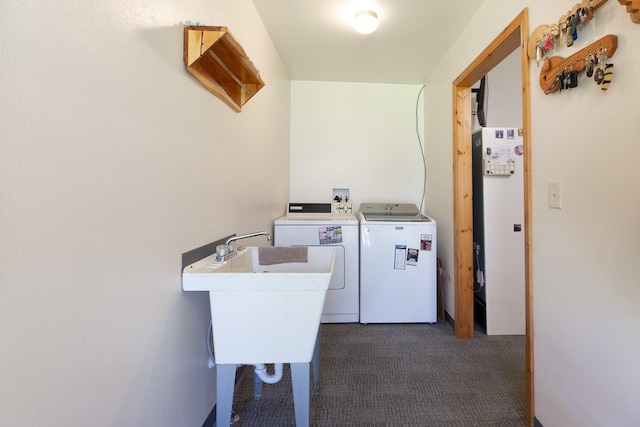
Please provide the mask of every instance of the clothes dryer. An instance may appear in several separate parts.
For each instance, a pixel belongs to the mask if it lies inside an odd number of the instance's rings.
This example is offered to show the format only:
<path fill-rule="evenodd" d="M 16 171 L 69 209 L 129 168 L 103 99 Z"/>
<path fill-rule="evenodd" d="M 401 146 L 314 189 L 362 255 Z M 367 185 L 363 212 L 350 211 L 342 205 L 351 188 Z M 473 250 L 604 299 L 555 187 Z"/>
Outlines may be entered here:
<path fill-rule="evenodd" d="M 335 246 L 336 252 L 333 276 L 329 285 L 321 319 L 321 323 L 350 323 L 359 321 L 359 223 L 354 214 L 351 203 L 337 203 L 288 203 L 286 215 L 275 220 L 274 227 L 274 244 L 280 246 Z"/>

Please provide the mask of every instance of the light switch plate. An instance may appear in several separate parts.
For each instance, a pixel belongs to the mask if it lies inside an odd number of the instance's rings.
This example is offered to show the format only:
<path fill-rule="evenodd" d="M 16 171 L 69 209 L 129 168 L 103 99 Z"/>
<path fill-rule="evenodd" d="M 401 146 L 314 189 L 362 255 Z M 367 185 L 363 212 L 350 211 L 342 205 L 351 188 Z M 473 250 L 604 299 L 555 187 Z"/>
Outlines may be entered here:
<path fill-rule="evenodd" d="M 548 184 L 548 202 L 549 208 L 560 209 L 562 208 L 561 190 L 561 186 L 559 181 L 550 181 Z"/>

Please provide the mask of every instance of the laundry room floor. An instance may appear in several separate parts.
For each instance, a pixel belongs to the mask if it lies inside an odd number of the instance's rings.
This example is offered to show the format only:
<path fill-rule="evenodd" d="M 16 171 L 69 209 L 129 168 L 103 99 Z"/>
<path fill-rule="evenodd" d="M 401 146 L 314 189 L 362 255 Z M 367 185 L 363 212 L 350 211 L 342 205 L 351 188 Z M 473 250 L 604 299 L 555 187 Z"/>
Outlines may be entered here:
<path fill-rule="evenodd" d="M 437 324 L 324 324 L 321 328 L 321 393 L 311 397 L 310 417 L 312 426 L 410 426 L 511 427 L 525 424 L 525 336 L 487 336 L 478 330 L 474 339 L 457 339 L 450 324 L 442 322 Z M 240 418 L 233 426 L 295 426 L 294 410 L 289 367 L 285 364 L 283 379 L 275 385 L 263 384 L 261 398 L 253 399 L 253 368 L 246 369 L 235 389 L 234 410 Z"/>

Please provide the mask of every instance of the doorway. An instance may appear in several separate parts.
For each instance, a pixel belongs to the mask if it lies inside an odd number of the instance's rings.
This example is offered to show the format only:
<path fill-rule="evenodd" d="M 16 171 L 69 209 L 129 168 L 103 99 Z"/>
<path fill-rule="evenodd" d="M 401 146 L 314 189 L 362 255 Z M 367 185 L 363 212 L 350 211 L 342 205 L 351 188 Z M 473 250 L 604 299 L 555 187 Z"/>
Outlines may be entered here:
<path fill-rule="evenodd" d="M 453 105 L 454 215 L 454 241 L 455 335 L 460 338 L 472 338 L 474 333 L 474 271 L 473 246 L 472 168 L 471 86 L 519 47 L 520 51 L 522 94 L 523 158 L 524 172 L 525 307 L 526 351 L 526 426 L 534 426 L 533 341 L 532 281 L 531 198 L 530 78 L 530 66 L 527 50 L 529 32 L 528 17 L 528 10 L 526 7 L 463 72 L 453 81 Z"/>

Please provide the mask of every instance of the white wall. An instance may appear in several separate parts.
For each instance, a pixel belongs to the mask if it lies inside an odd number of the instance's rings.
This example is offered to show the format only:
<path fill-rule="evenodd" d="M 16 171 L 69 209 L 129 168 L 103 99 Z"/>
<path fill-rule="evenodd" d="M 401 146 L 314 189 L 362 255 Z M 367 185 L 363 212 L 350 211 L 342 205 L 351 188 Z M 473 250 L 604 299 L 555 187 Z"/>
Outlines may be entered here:
<path fill-rule="evenodd" d="M 636 401 L 640 391 L 640 371 L 636 368 L 640 355 L 640 343 L 635 333 L 640 327 L 640 289 L 638 285 L 640 249 L 640 192 L 636 171 L 640 150 L 637 140 L 637 125 L 632 117 L 640 95 L 637 77 L 640 71 L 640 25 L 632 23 L 625 7 L 611 0 L 597 11 L 595 21 L 581 33 L 575 47 L 559 49 L 556 54 L 566 57 L 606 34 L 618 34 L 619 47 L 612 61 L 616 69 L 609 91 L 604 92 L 583 75 L 577 89 L 545 96 L 538 85 L 539 70 L 532 61 L 531 81 L 533 225 L 534 339 L 536 417 L 545 427 L 564 426 L 634 426 L 640 424 L 640 412 Z M 428 166 L 428 196 L 433 213 L 439 220 L 439 255 L 443 258 L 447 271 L 453 272 L 453 252 L 451 83 L 525 6 L 530 8 L 530 29 L 557 21 L 572 5 L 549 0 L 535 2 L 504 0 L 488 0 L 426 82 L 425 120 L 427 159 L 435 159 Z M 558 179 L 562 185 L 563 209 L 549 209 L 547 205 L 547 182 Z M 452 292 L 452 282 L 448 281 L 448 292 Z M 602 165 L 615 165 L 610 171 Z"/>
<path fill-rule="evenodd" d="M 522 113 L 521 92 L 522 90 L 520 64 L 520 51 L 516 50 L 506 58 L 488 73 L 489 100 L 488 104 L 487 127 L 522 127 Z"/>
<path fill-rule="evenodd" d="M 409 202 L 420 206 L 423 190 L 424 168 L 416 127 L 424 143 L 422 101 L 418 102 L 421 85 L 414 85 L 293 81 L 291 92 L 291 200 L 299 202 L 331 201 L 333 188 L 348 188 L 356 210 L 362 202 Z M 416 104 L 418 107 L 418 122 L 416 126 Z"/>
<path fill-rule="evenodd" d="M 5 0 L 0 7 L 0 154 L 0 425 L 200 426 L 215 403 L 215 373 L 208 369 L 204 340 L 209 316 L 207 295 L 181 291 L 181 253 L 230 234 L 269 229 L 289 197 L 289 123 L 290 81 L 251 1 L 189 0 L 74 2 L 29 2 Z M 262 73 L 266 86 L 237 113 L 201 87 L 182 64 L 183 21 L 229 26 Z"/>
<path fill-rule="evenodd" d="M 490 71 L 488 73 L 487 83 L 488 91 L 488 104 L 485 108 L 488 110 L 487 119 L 487 127 L 521 127 L 522 119 L 521 92 L 520 53 L 517 49 Z M 472 128 L 474 131 L 480 128 L 476 114 L 475 94 L 472 92 Z M 473 87 L 474 88 L 479 88 L 479 81 Z"/>
<path fill-rule="evenodd" d="M 97 3 L 62 0 L 53 5 L 7 0 L 0 7 L 0 124 L 0 380 L 0 425 L 115 425 L 200 425 L 214 403 L 214 372 L 207 370 L 202 337 L 209 316 L 207 297 L 180 291 L 180 253 L 231 233 L 268 229 L 294 192 L 289 193 L 289 81 L 278 57 L 250 1 L 140 1 L 108 0 Z M 546 97 L 537 87 L 538 68 L 532 67 L 532 128 L 535 357 L 536 417 L 546 426 L 640 425 L 635 396 L 640 395 L 640 341 L 633 335 L 640 326 L 638 275 L 640 197 L 635 170 L 640 151 L 634 117 L 640 92 L 636 77 L 640 71 L 640 25 L 632 24 L 624 7 L 612 0 L 598 10 L 596 20 L 572 50 L 562 50 L 563 56 L 609 32 L 620 35 L 614 79 L 607 94 L 582 78 L 578 89 Z M 559 6 L 556 1 L 489 0 L 426 82 L 425 123 L 428 166 L 427 211 L 439 220 L 439 252 L 447 270 L 453 272 L 451 83 L 525 6 L 530 7 L 530 27 L 555 22 L 573 3 Z M 182 65 L 182 23 L 187 19 L 214 25 L 229 25 L 268 83 L 238 114 L 200 87 Z M 342 177 L 304 195 L 325 197 L 333 186 L 351 186 L 354 197 L 389 197 L 396 193 L 361 190 L 357 181 Z M 547 209 L 546 187 L 549 180 L 562 181 L 563 210 Z M 411 177 L 410 198 L 419 198 L 421 180 Z M 408 115 L 413 115 L 413 103 L 407 93 Z M 608 164 L 616 165 L 613 173 L 601 169 Z M 350 152 L 347 160 L 358 159 L 358 152 Z"/>

